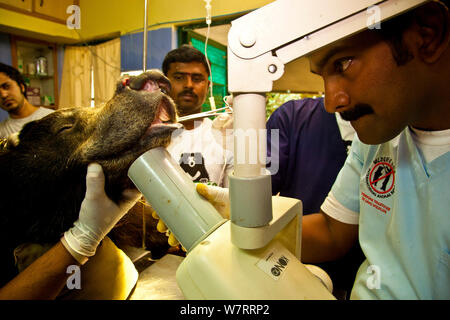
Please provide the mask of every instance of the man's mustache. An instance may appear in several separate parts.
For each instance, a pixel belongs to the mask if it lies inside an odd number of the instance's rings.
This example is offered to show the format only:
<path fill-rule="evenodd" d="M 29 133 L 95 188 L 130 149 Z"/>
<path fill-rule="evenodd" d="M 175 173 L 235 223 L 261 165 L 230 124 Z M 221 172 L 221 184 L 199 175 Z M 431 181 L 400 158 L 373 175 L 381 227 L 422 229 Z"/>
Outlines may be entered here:
<path fill-rule="evenodd" d="M 187 95 L 185 94 L 191 95 L 195 97 L 197 97 L 197 95 L 193 92 L 195 91 L 187 89 L 185 90 L 184 90 L 178 94 L 178 96 Z"/>
<path fill-rule="evenodd" d="M 373 109 L 370 105 L 366 104 L 357 104 L 353 109 L 341 112 L 340 113 L 342 119 L 348 121 L 354 121 L 365 115 L 371 114 L 374 113 Z"/>

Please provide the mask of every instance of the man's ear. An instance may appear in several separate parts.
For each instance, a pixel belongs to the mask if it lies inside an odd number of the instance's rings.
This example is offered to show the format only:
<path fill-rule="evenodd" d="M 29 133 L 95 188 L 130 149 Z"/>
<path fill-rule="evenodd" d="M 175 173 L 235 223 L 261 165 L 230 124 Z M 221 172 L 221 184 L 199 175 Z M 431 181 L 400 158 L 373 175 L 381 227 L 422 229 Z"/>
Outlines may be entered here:
<path fill-rule="evenodd" d="M 25 86 L 22 84 L 19 85 L 19 86 L 21 90 L 21 92 L 24 96 L 26 99 L 26 95 Z"/>
<path fill-rule="evenodd" d="M 450 18 L 448 9 L 442 2 L 430 2 L 417 9 L 416 17 L 416 21 L 418 25 L 418 31 L 421 42 L 420 48 L 418 48 L 418 54 L 423 61 L 427 63 L 434 63 L 439 60 L 444 52 L 449 48 L 450 38 Z"/>

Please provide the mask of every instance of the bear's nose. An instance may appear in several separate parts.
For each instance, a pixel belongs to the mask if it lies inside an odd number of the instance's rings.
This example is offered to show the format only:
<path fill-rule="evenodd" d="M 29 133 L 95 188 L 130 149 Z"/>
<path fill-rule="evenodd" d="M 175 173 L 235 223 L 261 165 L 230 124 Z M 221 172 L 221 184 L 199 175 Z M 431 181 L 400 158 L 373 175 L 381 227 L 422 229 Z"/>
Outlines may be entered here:
<path fill-rule="evenodd" d="M 142 90 L 152 92 L 157 90 L 158 88 L 159 90 L 159 86 L 156 81 L 150 80 L 146 80 L 142 88 L 139 90 Z"/>

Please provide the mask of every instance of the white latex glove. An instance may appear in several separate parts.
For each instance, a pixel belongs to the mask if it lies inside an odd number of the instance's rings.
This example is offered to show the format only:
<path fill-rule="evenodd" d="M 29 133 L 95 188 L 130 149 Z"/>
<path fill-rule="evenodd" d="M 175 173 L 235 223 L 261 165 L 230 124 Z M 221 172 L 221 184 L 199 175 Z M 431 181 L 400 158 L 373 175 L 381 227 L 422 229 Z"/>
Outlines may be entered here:
<path fill-rule="evenodd" d="M 223 149 L 233 152 L 233 116 L 229 114 L 221 114 L 214 119 L 212 123 L 212 133 L 215 140 Z"/>
<path fill-rule="evenodd" d="M 213 128 L 216 129 L 220 130 L 233 129 L 233 119 L 232 115 L 224 113 L 218 116 L 213 120 L 212 125 Z"/>
<path fill-rule="evenodd" d="M 61 240 L 66 249 L 81 263 L 86 262 L 87 258 L 93 256 L 99 243 L 115 225 L 131 208 L 139 199 L 142 195 L 136 190 L 127 189 L 123 193 L 124 200 L 118 205 L 108 198 L 104 190 L 105 178 L 102 168 L 98 163 L 93 163 L 88 166 L 86 178 L 86 195 L 81 205 L 79 219 L 74 222 L 74 226 L 66 232 Z"/>
<path fill-rule="evenodd" d="M 225 219 L 230 219 L 230 209 L 229 192 L 229 188 L 223 188 L 215 186 L 206 185 L 201 183 L 197 183 L 196 188 L 197 192 L 208 200 Z"/>

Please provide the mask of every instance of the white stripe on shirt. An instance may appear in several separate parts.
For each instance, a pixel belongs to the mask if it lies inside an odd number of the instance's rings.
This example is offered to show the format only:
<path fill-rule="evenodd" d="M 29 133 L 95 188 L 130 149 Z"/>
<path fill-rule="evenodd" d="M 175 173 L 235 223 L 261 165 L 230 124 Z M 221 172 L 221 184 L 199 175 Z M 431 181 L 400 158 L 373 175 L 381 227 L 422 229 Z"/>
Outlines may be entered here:
<path fill-rule="evenodd" d="M 329 216 L 343 223 L 356 225 L 359 224 L 359 213 L 350 210 L 342 205 L 335 197 L 330 190 L 328 195 L 322 205 L 321 210 Z"/>

